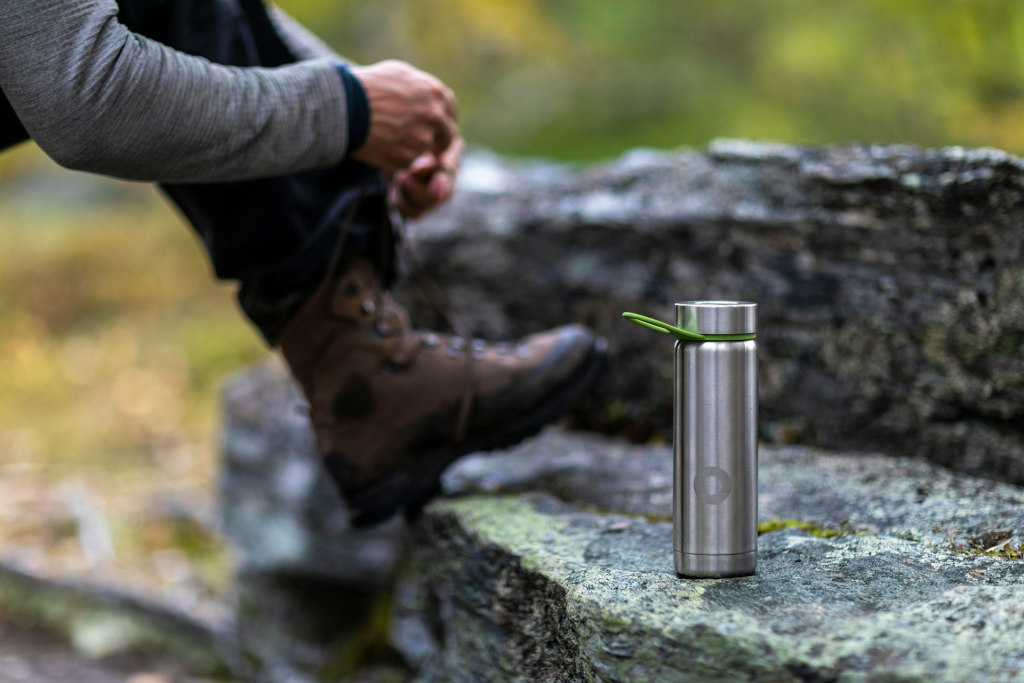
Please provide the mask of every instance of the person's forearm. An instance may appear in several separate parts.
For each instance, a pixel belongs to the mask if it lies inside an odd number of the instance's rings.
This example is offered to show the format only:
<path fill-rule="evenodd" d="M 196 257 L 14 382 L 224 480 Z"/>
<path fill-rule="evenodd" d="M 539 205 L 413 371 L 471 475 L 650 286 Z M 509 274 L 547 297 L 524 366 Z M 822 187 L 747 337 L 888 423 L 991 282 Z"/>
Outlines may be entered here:
<path fill-rule="evenodd" d="M 0 2 L 0 84 L 28 132 L 45 151 L 65 166 L 129 179 L 172 182 L 222 181 L 276 175 L 330 165 L 344 158 L 347 141 L 346 103 L 343 84 L 331 60 L 306 61 L 277 69 L 224 67 L 184 54 L 129 32 L 116 18 L 118 8 L 114 0 L 4 0 Z"/>
<path fill-rule="evenodd" d="M 267 4 L 268 14 L 276 30 L 294 56 L 299 60 L 322 59 L 330 59 L 347 64 L 352 62 L 337 53 L 322 40 L 285 12 L 276 6 Z"/>

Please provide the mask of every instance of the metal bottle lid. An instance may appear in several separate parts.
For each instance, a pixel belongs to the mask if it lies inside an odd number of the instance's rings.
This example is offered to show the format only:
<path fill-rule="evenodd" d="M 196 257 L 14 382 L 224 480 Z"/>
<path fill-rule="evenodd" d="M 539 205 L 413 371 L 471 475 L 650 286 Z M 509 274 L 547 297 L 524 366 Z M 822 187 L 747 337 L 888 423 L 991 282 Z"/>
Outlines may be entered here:
<path fill-rule="evenodd" d="M 676 303 L 676 325 L 683 330 L 704 335 L 713 335 L 752 334 L 756 333 L 756 303 L 741 301 L 686 301 Z"/>

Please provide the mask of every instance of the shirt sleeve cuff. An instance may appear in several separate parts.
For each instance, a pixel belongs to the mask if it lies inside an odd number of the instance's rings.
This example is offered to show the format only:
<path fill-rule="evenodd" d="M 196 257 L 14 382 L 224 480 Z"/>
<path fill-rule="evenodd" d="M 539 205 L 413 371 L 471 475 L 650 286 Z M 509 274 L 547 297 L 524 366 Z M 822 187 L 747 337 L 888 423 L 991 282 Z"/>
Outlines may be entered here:
<path fill-rule="evenodd" d="M 345 154 L 347 156 L 361 148 L 365 142 L 369 132 L 371 114 L 368 99 L 364 87 L 357 77 L 353 75 L 347 66 L 342 64 L 335 65 L 345 89 L 347 110 L 348 128 L 348 140 Z"/>

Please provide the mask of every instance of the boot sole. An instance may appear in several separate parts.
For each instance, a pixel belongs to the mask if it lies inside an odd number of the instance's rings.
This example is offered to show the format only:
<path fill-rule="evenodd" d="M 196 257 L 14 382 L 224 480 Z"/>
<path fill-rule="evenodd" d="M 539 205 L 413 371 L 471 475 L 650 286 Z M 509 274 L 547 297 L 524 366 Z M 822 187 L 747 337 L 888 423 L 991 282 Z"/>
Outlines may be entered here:
<path fill-rule="evenodd" d="M 429 451 L 421 457 L 414 468 L 381 480 L 359 494 L 347 500 L 351 525 L 356 528 L 372 527 L 389 519 L 401 509 L 405 509 L 407 519 L 415 519 L 429 500 L 441 492 L 441 478 L 445 470 L 455 461 L 469 454 L 508 448 L 540 432 L 543 427 L 560 417 L 569 407 L 571 403 L 593 384 L 603 367 L 607 349 L 607 341 L 598 338 L 592 348 L 589 357 L 578 372 L 557 391 L 531 411 L 516 418 L 503 430 L 472 442 L 446 446 Z"/>

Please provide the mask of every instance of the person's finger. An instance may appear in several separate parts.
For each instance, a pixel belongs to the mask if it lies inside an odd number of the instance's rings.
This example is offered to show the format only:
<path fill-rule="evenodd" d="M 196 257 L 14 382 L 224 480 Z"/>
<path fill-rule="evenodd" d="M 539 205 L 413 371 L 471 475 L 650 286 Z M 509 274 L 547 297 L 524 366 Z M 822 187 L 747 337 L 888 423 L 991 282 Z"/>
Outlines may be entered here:
<path fill-rule="evenodd" d="M 421 155 L 416 158 L 409 167 L 409 173 L 422 179 L 429 178 L 436 171 L 439 162 L 437 157 L 433 154 L 428 152 Z"/>
<path fill-rule="evenodd" d="M 413 173 L 408 169 L 395 173 L 395 182 L 392 188 L 392 195 L 395 206 L 407 218 L 416 219 L 450 199 L 454 192 L 454 171 L 436 164 L 431 171 L 430 175 L 425 177 Z"/>
<path fill-rule="evenodd" d="M 458 171 L 460 165 L 462 153 L 464 149 L 464 141 L 461 135 L 454 139 L 452 143 L 438 158 L 439 167 L 450 169 L 454 173 Z"/>
<path fill-rule="evenodd" d="M 408 176 L 398 187 L 403 197 L 412 205 L 417 208 L 429 208 L 433 203 L 431 182 L 424 182 L 413 176 Z"/>
<path fill-rule="evenodd" d="M 434 174 L 429 185 L 428 190 L 433 207 L 450 199 L 454 191 L 454 178 L 452 173 L 441 171 Z"/>
<path fill-rule="evenodd" d="M 424 203 L 429 195 L 429 182 L 421 178 L 406 171 L 404 177 L 396 185 L 401 192 L 409 198 L 410 202 L 418 205 Z"/>
<path fill-rule="evenodd" d="M 407 203 L 397 186 L 392 186 L 390 194 L 392 203 L 400 214 L 405 217 L 413 219 L 418 218 L 421 213 Z"/>
<path fill-rule="evenodd" d="M 397 171 L 408 168 L 423 152 L 414 141 L 409 143 L 396 145 L 392 148 L 389 161 L 391 168 L 385 170 Z"/>
<path fill-rule="evenodd" d="M 438 99 L 443 106 L 445 113 L 454 121 L 458 120 L 458 105 L 454 92 L 439 79 L 434 76 L 428 76 L 433 82 L 433 90 L 432 94 Z"/>
<path fill-rule="evenodd" d="M 457 124 L 448 117 L 442 117 L 436 129 L 433 144 L 432 151 L 439 156 L 445 152 L 459 135 Z"/>
<path fill-rule="evenodd" d="M 413 219 L 421 217 L 428 211 L 430 207 L 417 204 L 411 200 L 405 192 L 398 188 L 394 188 L 395 205 L 399 212 L 405 217 Z"/>
<path fill-rule="evenodd" d="M 457 121 L 459 113 L 458 108 L 458 103 L 453 91 L 446 86 L 442 86 L 442 96 L 444 101 L 446 112 L 453 121 Z"/>

